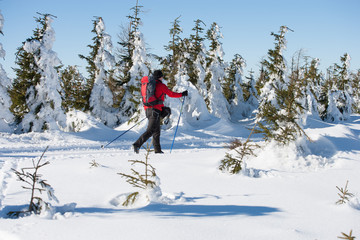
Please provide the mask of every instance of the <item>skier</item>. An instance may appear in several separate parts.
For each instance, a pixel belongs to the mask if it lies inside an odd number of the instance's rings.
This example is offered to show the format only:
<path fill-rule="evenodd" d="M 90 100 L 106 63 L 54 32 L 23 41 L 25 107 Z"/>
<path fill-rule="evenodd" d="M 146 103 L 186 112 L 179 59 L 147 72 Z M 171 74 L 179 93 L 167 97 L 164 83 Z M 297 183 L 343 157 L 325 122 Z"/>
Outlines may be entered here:
<path fill-rule="evenodd" d="M 155 153 L 161 153 L 159 154 L 165 153 L 161 150 L 160 139 L 160 119 L 170 115 L 171 111 L 169 107 L 164 107 L 163 101 L 165 100 L 165 95 L 174 98 L 179 98 L 183 96 L 187 96 L 188 92 L 187 90 L 181 93 L 174 92 L 169 89 L 166 85 L 162 83 L 163 78 L 163 74 L 161 70 L 155 70 L 152 76 L 156 81 L 155 97 L 160 100 L 160 103 L 153 106 L 144 106 L 145 111 L 148 122 L 147 130 L 143 133 L 133 145 L 134 152 L 138 154 L 140 148 L 143 144 L 145 142 L 152 136 L 153 138 L 153 144 Z"/>

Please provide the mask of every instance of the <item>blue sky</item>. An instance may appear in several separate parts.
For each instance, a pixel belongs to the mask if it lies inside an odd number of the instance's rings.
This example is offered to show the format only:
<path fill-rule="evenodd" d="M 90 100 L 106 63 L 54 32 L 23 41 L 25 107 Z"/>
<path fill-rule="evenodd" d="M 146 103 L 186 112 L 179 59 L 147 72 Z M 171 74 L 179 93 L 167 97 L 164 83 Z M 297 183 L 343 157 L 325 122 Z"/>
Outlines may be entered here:
<path fill-rule="evenodd" d="M 141 15 L 143 23 L 141 29 L 151 53 L 163 56 L 167 54 L 163 47 L 169 42 L 169 29 L 174 19 L 181 15 L 180 24 L 183 29 L 183 37 L 188 37 L 196 19 L 200 19 L 206 23 L 206 29 L 214 22 L 218 23 L 224 36 L 222 41 L 226 61 L 230 61 L 237 52 L 247 61 L 246 75 L 251 69 L 258 73 L 260 60 L 267 55 L 267 51 L 274 46 L 274 40 L 270 33 L 279 31 L 280 25 L 286 25 L 295 32 L 288 32 L 286 36 L 288 43 L 285 55 L 289 64 L 296 51 L 303 49 L 306 56 L 320 58 L 320 67 L 323 71 L 332 64 L 340 62 L 340 56 L 347 52 L 351 57 L 351 70 L 360 69 L 360 0 L 354 0 L 258 0 L 183 0 L 179 1 L 165 0 L 138 0 L 144 11 Z M 94 16 L 99 16 L 104 19 L 107 31 L 112 37 L 115 47 L 120 31 L 120 26 L 128 23 L 127 17 L 131 12 L 130 8 L 136 5 L 136 0 L 60 0 L 0 0 L 0 9 L 6 21 L 3 30 L 4 36 L 0 36 L 0 40 L 7 54 L 5 59 L 0 61 L 10 77 L 14 76 L 13 70 L 16 50 L 27 38 L 31 37 L 36 26 L 35 20 L 36 12 L 47 13 L 57 16 L 53 23 L 53 27 L 56 33 L 56 41 L 53 48 L 57 53 L 64 65 L 74 65 L 85 66 L 86 62 L 78 57 L 78 54 L 88 55 L 90 49 L 86 46 L 92 43 L 92 21 Z"/>

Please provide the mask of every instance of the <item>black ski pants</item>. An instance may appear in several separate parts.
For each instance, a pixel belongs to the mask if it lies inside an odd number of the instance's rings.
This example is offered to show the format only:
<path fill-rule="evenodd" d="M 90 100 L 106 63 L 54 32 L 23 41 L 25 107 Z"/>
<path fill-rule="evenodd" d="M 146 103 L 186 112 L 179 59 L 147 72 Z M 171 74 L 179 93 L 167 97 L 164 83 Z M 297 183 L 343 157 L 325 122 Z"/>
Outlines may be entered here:
<path fill-rule="evenodd" d="M 161 152 L 160 137 L 160 117 L 162 117 L 162 112 L 159 110 L 153 108 L 150 108 L 146 109 L 146 116 L 148 119 L 148 124 L 147 129 L 139 138 L 134 144 L 135 145 L 140 148 L 151 136 L 153 137 L 153 141 L 154 151 L 157 152 Z"/>

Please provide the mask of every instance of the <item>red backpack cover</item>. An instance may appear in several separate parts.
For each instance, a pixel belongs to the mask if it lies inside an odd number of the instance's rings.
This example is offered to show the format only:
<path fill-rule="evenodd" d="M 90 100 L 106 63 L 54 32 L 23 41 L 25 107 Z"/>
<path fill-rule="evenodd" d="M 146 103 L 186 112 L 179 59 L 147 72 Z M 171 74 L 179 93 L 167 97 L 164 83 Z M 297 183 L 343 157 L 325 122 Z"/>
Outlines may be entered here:
<path fill-rule="evenodd" d="M 156 98 L 155 94 L 156 88 L 156 80 L 152 77 L 144 76 L 141 80 L 141 93 L 144 106 L 148 106 L 150 107 L 159 104 L 163 103 L 164 102 L 157 98 Z"/>

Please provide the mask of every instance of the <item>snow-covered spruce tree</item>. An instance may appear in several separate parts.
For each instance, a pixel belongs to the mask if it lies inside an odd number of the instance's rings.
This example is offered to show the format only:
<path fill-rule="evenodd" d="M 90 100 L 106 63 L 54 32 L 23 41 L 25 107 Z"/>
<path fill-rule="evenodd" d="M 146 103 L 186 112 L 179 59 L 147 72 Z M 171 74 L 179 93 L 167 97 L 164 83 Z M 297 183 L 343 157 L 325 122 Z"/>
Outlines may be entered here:
<path fill-rule="evenodd" d="M 328 120 L 327 119 L 327 115 L 329 103 L 330 90 L 332 89 L 335 82 L 334 77 L 333 70 L 333 66 L 331 66 L 327 68 L 327 71 L 326 76 L 323 80 L 320 85 L 319 92 L 318 103 L 318 107 L 319 117 L 324 121 Z M 333 109 L 338 109 L 334 106 L 332 106 Z"/>
<path fill-rule="evenodd" d="M 239 54 L 235 54 L 234 57 L 226 69 L 226 75 L 224 79 L 223 88 L 223 93 L 227 101 L 231 104 L 236 100 L 243 101 L 243 92 L 241 87 L 242 81 L 243 68 L 245 64 L 245 62 L 243 58 Z M 240 93 L 240 96 L 237 96 L 238 93 Z"/>
<path fill-rule="evenodd" d="M 142 77 L 149 75 L 149 68 L 147 62 L 146 50 L 144 40 L 141 32 L 135 32 L 135 40 L 134 45 L 135 47 L 133 57 L 133 65 L 130 70 L 131 78 L 127 86 L 130 91 L 126 92 L 132 94 L 130 95 L 125 94 L 121 105 L 122 109 L 132 109 L 132 118 L 135 122 L 139 120 L 140 112 L 141 108 L 140 107 L 141 102 L 140 83 Z"/>
<path fill-rule="evenodd" d="M 207 92 L 207 88 L 205 83 L 206 71 L 206 49 L 204 44 L 202 44 L 202 50 L 198 55 L 195 61 L 194 71 L 197 73 L 197 78 L 198 78 L 196 86 L 199 92 L 205 101 L 205 98 L 206 100 L 208 94 Z"/>
<path fill-rule="evenodd" d="M 183 110 L 183 115 L 181 125 L 184 122 L 194 125 L 198 124 L 199 121 L 210 120 L 210 115 L 207 109 L 206 104 L 203 98 L 194 84 L 190 80 L 188 69 L 188 65 L 190 54 L 188 54 L 189 49 L 191 45 L 189 39 L 184 38 L 181 44 L 181 49 L 183 50 L 179 56 L 177 65 L 178 64 L 179 68 L 177 73 L 175 77 L 176 84 L 174 88 L 177 92 L 181 92 L 186 90 L 190 93 L 185 99 Z M 170 108 L 180 110 L 180 103 L 178 99 L 169 99 L 166 101 L 170 101 Z M 170 120 L 177 120 L 172 122 L 176 125 L 178 118 L 176 117 L 177 111 Z M 172 103 L 175 106 L 171 106 Z"/>
<path fill-rule="evenodd" d="M 140 83 L 142 77 L 148 75 L 149 75 L 149 62 L 148 64 L 146 49 L 143 35 L 140 30 L 139 27 L 141 23 L 141 20 L 139 16 L 142 6 L 139 6 L 137 1 L 137 5 L 133 8 L 132 8 L 134 14 L 128 17 L 130 21 L 128 39 L 127 44 L 125 41 L 120 45 L 124 46 L 128 53 L 124 55 L 123 64 L 125 72 L 123 74 L 124 78 L 126 82 L 123 82 L 124 93 L 122 100 L 120 104 L 121 114 L 121 122 L 124 122 L 131 118 L 131 121 L 138 121 L 140 114 L 141 110 L 140 106 L 141 102 Z"/>
<path fill-rule="evenodd" d="M 109 82 L 111 78 L 111 74 L 115 64 L 115 59 L 111 52 L 112 52 L 112 46 L 111 37 L 105 31 L 105 25 L 103 19 L 100 17 L 96 17 L 93 21 L 93 28 L 92 32 L 96 35 L 93 38 L 93 45 L 88 45 L 92 50 L 88 57 L 79 54 L 80 58 L 85 59 L 88 63 L 87 70 L 89 74 L 89 79 L 87 80 L 91 87 L 91 92 L 89 96 L 89 109 L 92 115 L 102 121 L 106 126 L 113 127 L 118 124 L 118 119 L 117 114 L 118 110 L 113 107 L 113 95 L 109 87 Z"/>
<path fill-rule="evenodd" d="M 223 93 L 226 99 L 230 105 L 230 111 L 232 115 L 237 112 L 241 113 L 244 117 L 246 114 L 246 110 L 244 106 L 244 95 L 242 87 L 243 85 L 243 69 L 245 66 L 245 61 L 240 54 L 235 54 L 233 59 L 230 63 L 226 70 L 226 76 L 224 80 L 223 89 Z"/>
<path fill-rule="evenodd" d="M 91 90 L 87 83 L 85 79 L 79 71 L 77 66 L 69 66 L 64 69 L 60 71 L 61 80 L 61 84 L 63 91 L 63 106 L 66 111 L 69 111 L 70 109 L 74 109 L 82 111 L 86 111 L 86 109 L 89 109 L 89 102 L 87 96 L 89 96 Z"/>
<path fill-rule="evenodd" d="M 9 109 L 11 104 L 11 100 L 9 94 L 8 95 L 8 90 L 11 84 L 11 82 L 1 64 L 0 65 L 0 131 L 3 132 L 3 131 L 10 132 L 11 130 L 9 126 L 10 123 L 14 120 L 14 116 L 13 115 L 10 111 Z M 3 30 L 4 20 L 3 16 L 0 10 L 0 35 L 1 33 L 3 36 L 2 28 Z M 0 58 L 5 59 L 5 55 L 6 53 L 1 43 L 0 44 Z"/>
<path fill-rule="evenodd" d="M 169 51 L 172 53 L 168 56 L 168 60 L 166 68 L 169 70 L 164 72 L 168 72 L 168 75 L 164 75 L 164 77 L 168 80 L 167 84 L 169 88 L 173 88 L 176 84 L 175 76 L 178 72 L 180 67 L 179 64 L 180 59 L 183 54 L 182 51 L 183 51 L 182 46 L 184 46 L 181 38 L 180 35 L 183 31 L 181 27 L 180 26 L 180 17 L 182 16 L 178 16 L 172 23 L 172 27 L 169 32 L 171 38 L 167 46 L 165 46 L 165 50 Z"/>
<path fill-rule="evenodd" d="M 16 77 L 13 81 L 12 87 L 9 92 L 12 102 L 10 109 L 13 114 L 14 114 L 16 123 L 19 125 L 26 114 L 30 112 L 28 105 L 29 99 L 32 93 L 35 89 L 34 87 L 39 83 L 41 75 L 40 75 L 38 67 L 35 63 L 35 59 L 33 54 L 25 51 L 23 47 L 25 43 L 24 41 L 23 46 L 19 47 L 16 54 L 16 58 L 15 62 L 18 68 L 14 68 L 15 74 L 16 72 Z"/>
<path fill-rule="evenodd" d="M 340 59 L 341 61 L 341 65 L 335 64 L 335 68 L 337 72 L 337 87 L 340 92 L 339 96 L 337 100 L 337 107 L 343 116 L 343 120 L 348 120 L 352 112 L 352 105 L 353 101 L 352 96 L 353 92 L 351 79 L 350 76 L 350 62 L 351 58 L 349 54 L 345 53 Z"/>
<path fill-rule="evenodd" d="M 171 73 L 171 67 L 172 55 L 170 54 L 165 55 L 167 56 L 156 56 L 157 62 L 158 60 L 160 67 L 161 65 L 161 70 L 164 76 L 164 80 L 165 79 L 167 80 Z"/>
<path fill-rule="evenodd" d="M 286 63 L 282 53 L 286 46 L 285 34 L 289 29 L 285 26 L 281 26 L 279 34 L 271 33 L 271 34 L 275 39 L 275 49 L 270 49 L 268 52 L 268 59 L 263 60 L 263 64 L 269 74 L 268 80 L 261 89 L 259 112 L 256 117 L 256 120 L 259 126 L 257 132 L 262 133 L 265 140 L 268 141 L 274 140 L 278 143 L 286 145 L 297 138 L 304 133 L 301 127 L 300 119 L 301 113 L 301 106 L 297 101 L 296 89 L 299 84 L 295 81 L 290 81 L 286 76 Z"/>
<path fill-rule="evenodd" d="M 207 52 L 204 44 L 202 44 L 201 47 L 202 50 L 199 53 L 194 63 L 194 71 L 197 75 L 197 84 L 195 85 L 203 98 L 204 99 L 206 99 L 207 95 L 207 90 L 205 82 L 206 72 L 206 52 Z"/>
<path fill-rule="evenodd" d="M 351 79 L 353 90 L 353 102 L 352 111 L 359 114 L 360 112 L 360 68 L 356 73 L 352 73 L 351 75 Z"/>
<path fill-rule="evenodd" d="M 142 6 L 138 6 L 136 3 L 136 6 L 130 9 L 133 13 L 127 17 L 129 21 L 127 24 L 121 27 L 121 32 L 118 36 L 119 41 L 117 42 L 120 46 L 117 49 L 117 65 L 120 70 L 120 74 L 119 78 L 122 85 L 126 84 L 125 85 L 129 82 L 131 78 L 130 74 L 130 70 L 133 65 L 133 60 L 132 62 L 135 47 L 134 44 L 135 34 L 138 30 L 139 25 L 141 20 L 139 16 Z"/>
<path fill-rule="evenodd" d="M 203 83 L 205 76 L 206 55 L 206 51 L 204 46 L 204 42 L 205 38 L 203 35 L 204 28 L 201 26 L 204 25 L 205 27 L 205 23 L 202 20 L 198 19 L 195 21 L 195 25 L 192 30 L 194 34 L 190 34 L 188 52 L 189 56 L 187 62 L 187 69 L 190 82 L 195 86 L 199 86 L 203 87 Z"/>
<path fill-rule="evenodd" d="M 308 64 L 306 58 L 304 58 L 302 50 L 295 53 L 292 59 L 290 72 L 289 79 L 289 86 L 293 86 L 294 91 L 293 92 L 294 97 L 295 101 L 298 105 L 301 108 L 299 112 L 303 112 L 302 116 L 302 120 L 305 125 L 306 119 L 308 115 L 313 115 L 316 117 L 318 116 L 317 109 L 317 102 L 315 97 L 313 93 L 314 82 L 308 77 L 317 77 L 309 75 Z M 303 59 L 305 59 L 305 63 L 303 63 Z"/>
<path fill-rule="evenodd" d="M 19 132 L 42 131 L 49 129 L 61 129 L 65 127 L 66 121 L 66 117 L 62 105 L 60 79 L 59 81 L 58 69 L 61 63 L 56 53 L 52 50 L 52 46 L 55 40 L 55 33 L 51 25 L 54 16 L 47 14 L 38 14 L 41 16 L 36 19 L 40 26 L 36 28 L 33 36 L 25 41 L 22 47 L 18 48 L 16 56 L 16 63 L 19 67 L 14 69 L 16 74 L 10 94 L 12 101 L 11 110 L 14 114 L 17 120 Z"/>
<path fill-rule="evenodd" d="M 304 76 L 305 79 L 307 84 L 306 92 L 305 97 L 306 95 L 306 99 L 305 110 L 306 110 L 308 115 L 311 115 L 315 117 L 320 115 L 319 114 L 318 109 L 320 92 L 322 77 L 319 68 L 320 60 L 317 58 L 312 58 L 309 66 L 308 61 L 307 62 L 308 57 L 305 57 Z"/>
<path fill-rule="evenodd" d="M 223 58 L 224 54 L 220 40 L 223 37 L 220 31 L 220 28 L 215 21 L 207 32 L 206 37 L 210 42 L 210 46 L 207 55 L 206 76 L 204 80 L 205 84 L 206 84 L 207 94 L 205 101 L 209 110 L 209 112 L 220 118 L 227 119 L 231 118 L 228 109 L 229 109 L 229 105 L 226 99 L 223 94 L 222 85 L 225 77 L 225 73 L 226 65 Z"/>
<path fill-rule="evenodd" d="M 242 87 L 244 96 L 244 101 L 246 105 L 249 109 L 246 116 L 250 116 L 250 115 L 254 110 L 258 108 L 259 103 L 258 98 L 258 92 L 256 88 L 256 82 L 253 74 L 255 73 L 253 71 L 249 71 L 249 76 L 244 77 L 247 79 L 244 82 Z"/>
<path fill-rule="evenodd" d="M 328 76 L 325 82 L 322 87 L 322 90 L 319 110 L 320 116 L 323 120 L 332 122 L 336 122 L 345 120 L 349 118 L 352 111 L 352 85 L 350 81 L 350 70 L 349 72 L 350 57 L 348 54 L 344 54 L 341 58 L 341 65 L 335 64 L 331 67 L 328 68 Z"/>
<path fill-rule="evenodd" d="M 257 94 L 259 97 L 261 93 L 261 89 L 264 87 L 265 83 L 269 81 L 269 77 L 270 75 L 265 66 L 265 60 L 262 60 L 260 63 L 261 67 L 260 65 L 259 75 L 257 79 L 255 85 L 255 89 L 257 90 Z"/>

